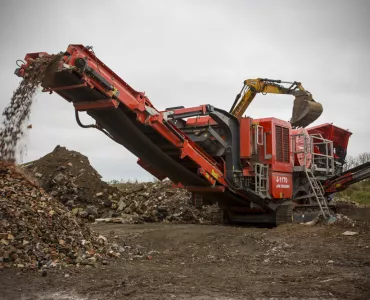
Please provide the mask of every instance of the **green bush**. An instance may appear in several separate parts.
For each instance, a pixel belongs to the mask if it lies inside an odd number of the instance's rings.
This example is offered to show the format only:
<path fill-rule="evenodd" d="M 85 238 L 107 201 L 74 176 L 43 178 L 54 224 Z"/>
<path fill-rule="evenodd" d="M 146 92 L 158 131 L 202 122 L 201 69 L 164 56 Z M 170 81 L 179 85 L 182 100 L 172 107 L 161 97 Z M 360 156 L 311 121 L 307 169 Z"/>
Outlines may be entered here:
<path fill-rule="evenodd" d="M 354 184 L 344 191 L 339 193 L 338 196 L 341 197 L 348 199 L 352 201 L 357 202 L 361 204 L 370 204 L 370 181 L 363 181 Z"/>

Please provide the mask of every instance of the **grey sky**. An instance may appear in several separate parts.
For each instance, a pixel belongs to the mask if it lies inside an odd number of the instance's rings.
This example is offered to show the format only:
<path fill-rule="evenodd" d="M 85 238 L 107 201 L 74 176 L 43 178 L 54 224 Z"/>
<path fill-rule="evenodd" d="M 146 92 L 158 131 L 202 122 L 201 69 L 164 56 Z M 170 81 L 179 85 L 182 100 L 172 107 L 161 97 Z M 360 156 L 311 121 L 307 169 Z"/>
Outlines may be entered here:
<path fill-rule="evenodd" d="M 244 79 L 261 77 L 300 81 L 324 107 L 324 113 L 314 125 L 330 122 L 353 132 L 348 153 L 353 155 L 370 150 L 369 110 L 370 104 L 366 78 L 370 69 L 369 47 L 370 43 L 370 1 L 177 1 L 29 1 L 1 0 L 0 5 L 0 79 L 2 90 L 0 110 L 4 109 L 19 81 L 13 74 L 16 59 L 23 59 L 26 53 L 43 51 L 53 53 L 65 50 L 70 43 L 92 45 L 98 57 L 137 90 L 145 92 L 158 109 L 178 105 L 191 106 L 208 103 L 224 109 L 229 109 Z M 34 105 L 30 123 L 34 126 L 28 133 L 26 161 L 35 159 L 46 154 L 59 144 L 87 155 L 95 168 L 107 179 L 148 179 L 152 177 L 136 165 L 136 158 L 123 147 L 115 143 L 96 130 L 82 129 L 75 123 L 72 105 L 56 95 L 39 94 Z M 289 120 L 294 99 L 288 96 L 258 95 L 246 114 L 252 117 L 276 117 Z"/>

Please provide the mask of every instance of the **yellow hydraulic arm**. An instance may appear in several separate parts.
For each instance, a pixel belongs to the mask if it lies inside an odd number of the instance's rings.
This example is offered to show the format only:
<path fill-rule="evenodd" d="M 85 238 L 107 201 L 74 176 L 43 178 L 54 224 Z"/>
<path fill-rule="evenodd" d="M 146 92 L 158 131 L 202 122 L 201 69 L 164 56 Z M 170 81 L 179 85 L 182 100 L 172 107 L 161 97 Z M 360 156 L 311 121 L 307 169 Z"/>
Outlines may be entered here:
<path fill-rule="evenodd" d="M 295 96 L 293 111 L 292 117 L 290 121 L 293 127 L 305 127 L 317 119 L 321 114 L 323 110 L 321 104 L 313 100 L 311 94 L 303 88 L 300 82 L 285 82 L 280 80 L 264 79 L 259 78 L 257 79 L 249 79 L 244 81 L 244 85 L 241 91 L 237 96 L 230 111 L 231 114 L 240 119 L 253 100 L 257 93 L 268 94 L 266 93 L 279 94 L 289 94 Z M 281 84 L 289 84 L 289 87 L 286 87 Z"/>

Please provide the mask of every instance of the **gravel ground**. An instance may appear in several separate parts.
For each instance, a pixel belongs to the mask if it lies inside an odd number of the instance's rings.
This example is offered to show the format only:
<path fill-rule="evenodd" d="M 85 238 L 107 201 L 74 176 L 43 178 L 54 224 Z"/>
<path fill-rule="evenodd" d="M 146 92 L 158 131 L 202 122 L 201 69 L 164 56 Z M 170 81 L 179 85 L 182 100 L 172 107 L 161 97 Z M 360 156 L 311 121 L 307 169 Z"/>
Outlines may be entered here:
<path fill-rule="evenodd" d="M 362 223 L 350 224 L 338 222 L 337 224 L 324 226 L 286 225 L 274 229 L 201 225 L 144 224 L 136 225 L 112 224 L 97 224 L 92 226 L 95 231 L 108 237 L 120 246 L 135 249 L 136 255 L 110 260 L 108 265 L 96 267 L 84 266 L 49 270 L 45 278 L 35 271 L 21 272 L 15 269 L 5 269 L 0 272 L 1 298 L 29 300 L 54 299 L 76 300 L 93 299 L 195 299 L 200 300 L 223 299 L 370 299 L 370 234 L 368 225 Z M 346 231 L 354 231 L 356 235 L 342 235 Z"/>

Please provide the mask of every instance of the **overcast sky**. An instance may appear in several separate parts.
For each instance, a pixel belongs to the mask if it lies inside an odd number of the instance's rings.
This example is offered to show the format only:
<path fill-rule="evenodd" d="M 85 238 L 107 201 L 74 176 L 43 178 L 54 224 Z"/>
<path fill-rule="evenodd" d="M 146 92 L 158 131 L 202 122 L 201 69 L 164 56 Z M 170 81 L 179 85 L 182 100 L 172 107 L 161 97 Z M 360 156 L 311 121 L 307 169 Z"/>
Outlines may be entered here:
<path fill-rule="evenodd" d="M 349 154 L 353 155 L 370 150 L 370 102 L 367 78 L 370 68 L 369 46 L 370 42 L 370 1 L 246 1 L 100 1 L 31 1 L 1 0 L 0 5 L 0 80 L 2 91 L 0 111 L 6 106 L 20 79 L 13 75 L 16 59 L 23 59 L 28 52 L 43 52 L 54 53 L 65 50 L 69 44 L 92 45 L 97 56 L 135 89 L 145 92 L 155 106 L 159 109 L 177 105 L 193 106 L 207 103 L 228 110 L 245 79 L 260 77 L 302 82 L 303 86 L 312 93 L 315 99 L 323 104 L 324 112 L 314 125 L 329 122 L 353 132 L 350 142 Z M 58 96 L 39 93 L 33 108 L 30 122 L 34 127 L 28 132 L 26 161 L 34 160 L 53 150 L 57 144 L 85 154 L 104 179 L 135 179 L 144 180 L 153 178 L 136 164 L 136 157 L 98 131 L 91 129 L 82 129 L 75 123 L 73 106 Z M 246 113 L 255 118 L 272 116 L 289 120 L 293 103 L 293 97 L 278 95 L 258 95 Z"/>

